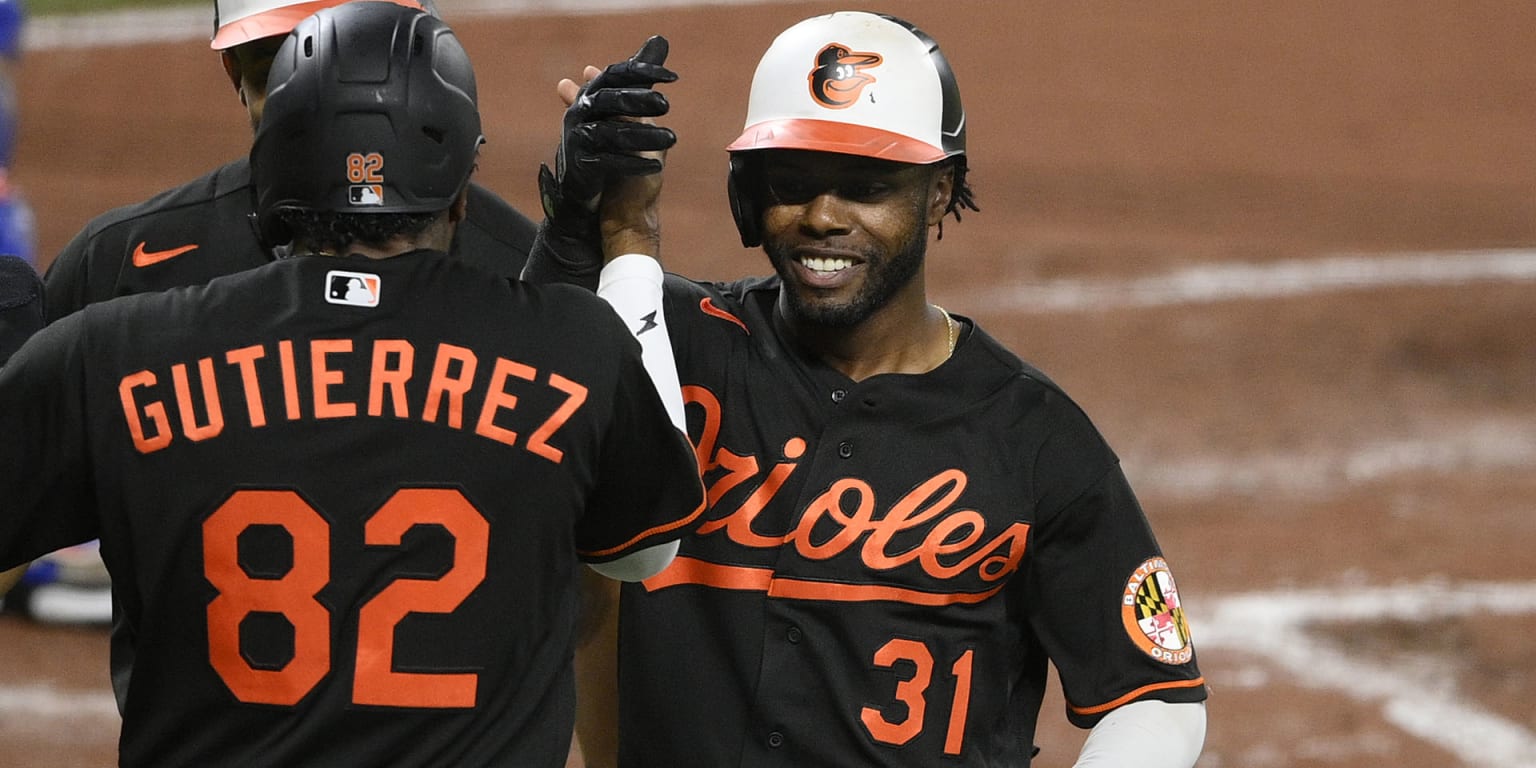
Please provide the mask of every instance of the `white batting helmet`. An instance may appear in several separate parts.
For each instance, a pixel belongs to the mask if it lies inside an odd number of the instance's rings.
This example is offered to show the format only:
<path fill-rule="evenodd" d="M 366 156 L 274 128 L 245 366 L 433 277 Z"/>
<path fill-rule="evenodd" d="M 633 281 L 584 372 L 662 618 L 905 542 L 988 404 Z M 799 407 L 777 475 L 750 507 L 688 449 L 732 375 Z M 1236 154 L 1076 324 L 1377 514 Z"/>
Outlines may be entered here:
<path fill-rule="evenodd" d="M 224 50 L 254 40 L 288 34 L 304 19 L 323 9 L 341 5 L 350 0 L 215 0 L 215 32 L 210 45 L 214 50 Z M 396 4 L 419 10 L 432 10 L 417 0 L 386 0 Z"/>
<path fill-rule="evenodd" d="M 838 12 L 803 20 L 781 33 L 762 57 L 753 77 L 744 132 L 726 148 L 733 152 L 761 149 L 801 149 L 859 155 L 917 164 L 934 163 L 965 152 L 965 115 L 952 69 L 934 41 L 911 24 L 893 16 L 864 12 Z"/>
<path fill-rule="evenodd" d="M 931 164 L 953 158 L 960 179 L 965 171 L 965 115 L 953 71 L 935 41 L 908 22 L 892 16 L 865 12 L 837 12 L 801 21 L 780 34 L 760 60 L 752 81 L 745 130 L 727 149 L 731 154 L 727 194 L 744 247 L 761 245 L 756 177 L 751 159 L 755 150 L 792 149 L 855 155 L 913 164 Z M 975 208 L 968 189 L 961 186 L 951 206 L 958 218 L 958 206 Z"/>

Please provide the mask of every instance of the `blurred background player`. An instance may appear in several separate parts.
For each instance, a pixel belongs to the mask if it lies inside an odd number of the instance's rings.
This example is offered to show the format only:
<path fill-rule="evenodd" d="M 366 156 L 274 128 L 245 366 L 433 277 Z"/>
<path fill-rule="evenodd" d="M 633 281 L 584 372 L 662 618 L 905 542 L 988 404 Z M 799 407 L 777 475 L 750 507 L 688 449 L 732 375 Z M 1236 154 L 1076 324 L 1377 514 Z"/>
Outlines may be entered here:
<path fill-rule="evenodd" d="M 948 215 L 974 209 L 964 111 L 955 74 L 937 43 L 906 20 L 873 13 L 839 12 L 802 20 L 774 38 L 752 77 L 744 130 L 729 144 L 728 198 L 743 246 L 761 247 L 774 274 L 717 283 L 666 275 L 661 301 L 709 499 L 703 520 L 666 572 L 623 588 L 619 622 L 618 763 L 623 768 L 1028 766 L 1050 666 L 1058 671 L 1071 723 L 1090 730 L 1075 767 L 1191 768 L 1204 746 L 1206 690 L 1169 566 L 1115 454 L 1084 412 L 1063 390 L 968 319 L 931 303 L 925 282 L 929 247 Z M 631 66 L 627 80 L 588 68 L 586 87 L 562 80 L 566 133 L 601 134 L 590 121 L 624 120 L 603 108 L 643 100 L 654 82 Z M 658 178 L 604 189 L 600 206 L 603 252 L 614 253 L 609 233 L 657 228 Z M 526 273 L 588 278 L 575 252 L 561 253 L 548 273 L 537 248 Z M 584 715 L 582 737 L 587 755 L 600 756 Z"/>
<path fill-rule="evenodd" d="M 49 264 L 45 277 L 49 321 L 69 314 L 90 303 L 120 296 L 195 284 L 271 262 L 278 255 L 261 245 L 251 221 L 255 201 L 248 159 L 242 156 L 194 180 L 140 202 L 108 211 L 92 219 Z M 278 46 L 300 21 L 318 10 L 342 4 L 348 0 L 215 0 L 215 29 L 211 45 L 246 111 L 253 131 L 259 122 L 265 100 L 267 74 Z M 31 568 L 11 604 L 44 621 L 101 623 L 112 620 L 108 584 L 93 543 L 46 557 Z M 518 276 L 535 235 L 535 224 L 499 197 L 478 184 L 470 184 L 467 220 L 458 228 L 451 253 L 497 276 Z M 418 0 L 394 0 L 405 7 L 423 9 Z"/>
<path fill-rule="evenodd" d="M 10 175 L 21 114 L 15 81 L 21 61 L 26 12 L 22 0 L 0 0 L 0 254 L 19 256 L 35 266 L 37 257 L 34 213 Z"/>
<path fill-rule="evenodd" d="M 26 262 L 29 269 L 37 270 L 34 213 L 11 175 L 20 120 L 20 105 L 16 84 L 22 56 L 26 11 L 22 0 L 0 0 L 0 256 L 15 256 Z M 0 608 L 11 611 L 29 611 L 35 603 L 40 621 L 107 621 L 110 610 L 104 569 L 92 543 L 49 556 L 27 572 L 25 583 L 6 600 L 0 600 Z M 31 288 L 16 281 L 25 278 L 9 264 L 10 271 L 0 276 L 12 282 L 0 288 L 18 297 Z M 30 329 L 23 324 L 6 324 L 5 332 L 13 342 Z M 42 313 L 41 300 L 28 310 Z M 41 589 L 36 602 L 31 599 L 34 589 Z"/>
<path fill-rule="evenodd" d="M 575 716 L 572 658 L 582 563 L 614 579 L 644 578 L 666 565 L 700 508 L 702 493 L 692 452 L 651 382 L 637 341 L 603 301 L 578 288 L 498 278 L 445 253 L 466 213 L 468 187 L 483 137 L 469 57 L 445 23 L 390 2 L 357 2 L 324 10 L 300 23 L 271 66 L 273 89 L 251 153 L 259 231 L 267 243 L 289 245 L 290 257 L 197 286 L 95 303 L 38 331 L 0 370 L 0 569 L 56 548 L 99 536 L 121 618 L 114 631 L 134 653 L 131 667 L 113 669 L 121 714 L 120 765 L 222 765 L 563 766 Z M 353 179 L 357 165 L 378 169 L 375 179 Z"/>

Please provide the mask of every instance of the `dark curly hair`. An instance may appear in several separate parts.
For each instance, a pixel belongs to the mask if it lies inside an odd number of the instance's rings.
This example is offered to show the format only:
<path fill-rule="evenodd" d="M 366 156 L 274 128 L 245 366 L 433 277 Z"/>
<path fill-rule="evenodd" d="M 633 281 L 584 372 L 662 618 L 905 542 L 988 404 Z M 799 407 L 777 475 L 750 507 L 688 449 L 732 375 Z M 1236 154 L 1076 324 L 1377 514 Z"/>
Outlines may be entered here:
<path fill-rule="evenodd" d="M 966 209 L 979 212 L 981 208 L 976 204 L 974 192 L 968 180 L 969 169 L 965 154 L 959 154 L 947 160 L 953 171 L 953 191 L 945 214 L 953 214 L 957 222 L 962 219 L 961 210 Z M 943 239 L 943 220 L 937 226 L 937 239 Z"/>
<path fill-rule="evenodd" d="M 344 213 L 286 208 L 275 212 L 276 217 L 291 235 L 294 243 L 304 244 L 303 252 L 343 254 L 354 242 L 370 246 L 382 246 L 396 236 L 412 237 L 421 234 L 441 213 Z"/>

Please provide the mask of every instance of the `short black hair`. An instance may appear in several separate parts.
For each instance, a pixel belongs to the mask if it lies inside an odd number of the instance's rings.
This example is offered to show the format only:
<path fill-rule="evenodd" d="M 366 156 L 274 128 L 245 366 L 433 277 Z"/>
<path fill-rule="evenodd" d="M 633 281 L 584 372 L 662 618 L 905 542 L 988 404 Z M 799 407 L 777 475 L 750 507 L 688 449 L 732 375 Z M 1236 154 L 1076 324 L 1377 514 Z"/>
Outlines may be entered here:
<path fill-rule="evenodd" d="M 292 208 L 284 208 L 275 211 L 276 216 L 296 244 L 302 244 L 302 252 L 342 254 L 354 243 L 375 247 L 383 246 L 397 236 L 413 237 L 419 235 L 440 216 L 442 212 L 414 213 L 343 213 Z"/>

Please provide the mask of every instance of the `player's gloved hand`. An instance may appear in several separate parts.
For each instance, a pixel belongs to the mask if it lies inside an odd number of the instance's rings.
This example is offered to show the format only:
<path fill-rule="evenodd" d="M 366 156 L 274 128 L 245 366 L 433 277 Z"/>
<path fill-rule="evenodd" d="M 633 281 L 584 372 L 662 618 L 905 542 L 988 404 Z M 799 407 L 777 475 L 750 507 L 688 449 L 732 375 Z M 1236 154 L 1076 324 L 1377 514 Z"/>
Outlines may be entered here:
<path fill-rule="evenodd" d="M 604 261 L 599 207 L 603 190 L 611 179 L 659 172 L 663 163 L 656 155 L 675 144 L 675 133 L 649 121 L 666 113 L 669 105 L 664 95 L 652 89 L 655 84 L 675 81 L 677 75 L 663 66 L 670 47 L 665 37 L 652 36 L 633 57 L 600 70 L 587 67 L 588 83 L 579 87 L 567 80 L 561 83 L 561 97 L 568 103 L 554 169 L 542 164 L 538 180 L 545 215 L 522 275 L 525 281 L 574 283 L 595 290 Z"/>
<path fill-rule="evenodd" d="M 663 66 L 670 46 L 664 37 L 652 36 L 631 58 L 609 66 L 582 86 L 564 114 L 562 135 L 553 170 L 546 164 L 540 167 L 539 188 L 548 227 L 560 236 L 596 239 L 598 205 L 604 186 L 614 177 L 653 175 L 662 169 L 662 160 L 640 154 L 666 151 L 677 141 L 673 131 L 648 120 L 668 113 L 669 105 L 665 95 L 651 88 L 656 84 L 676 81 L 676 74 Z"/>

